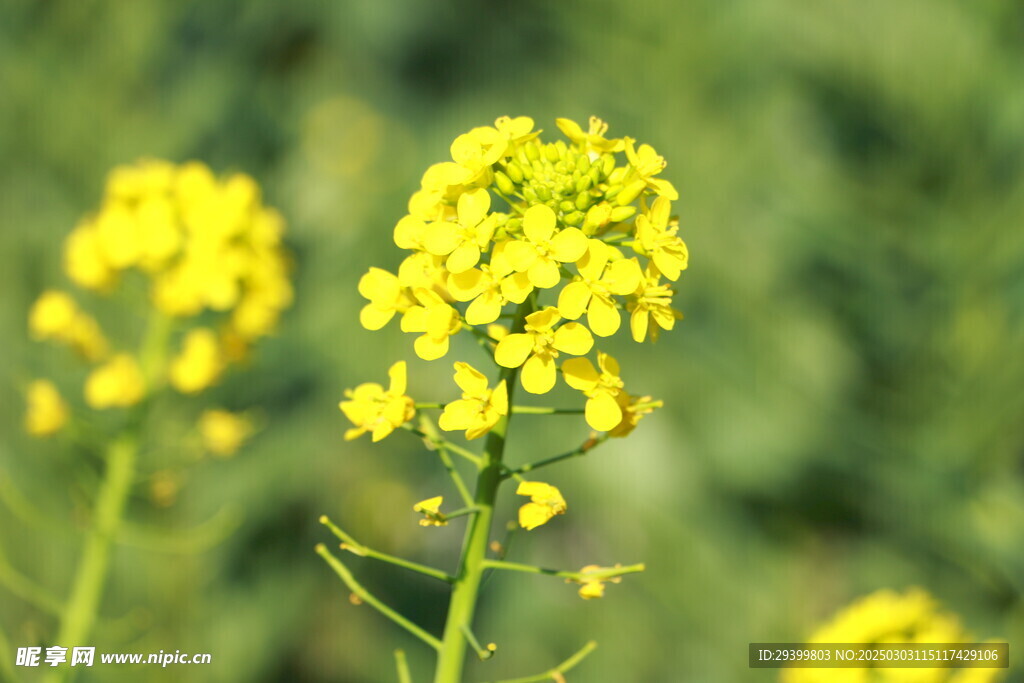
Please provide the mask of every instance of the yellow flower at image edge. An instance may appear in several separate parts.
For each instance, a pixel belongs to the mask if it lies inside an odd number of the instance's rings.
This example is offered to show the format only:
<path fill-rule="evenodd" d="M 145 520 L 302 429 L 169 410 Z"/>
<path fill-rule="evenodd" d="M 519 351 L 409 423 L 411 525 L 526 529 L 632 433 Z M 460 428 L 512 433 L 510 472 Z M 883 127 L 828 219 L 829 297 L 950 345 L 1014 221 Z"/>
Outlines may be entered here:
<path fill-rule="evenodd" d="M 522 481 L 516 491 L 516 495 L 529 496 L 532 501 L 521 506 L 518 516 L 520 527 L 530 530 L 545 524 L 557 515 L 564 514 L 567 509 L 567 504 L 558 488 L 546 483 L 533 481 Z"/>
<path fill-rule="evenodd" d="M 438 424 L 445 431 L 465 430 L 466 439 L 475 439 L 490 431 L 501 417 L 508 415 L 508 395 L 505 380 L 501 381 L 494 390 L 489 389 L 486 377 L 468 364 L 463 362 L 455 362 L 455 383 L 463 390 L 462 398 L 447 404 Z"/>
<path fill-rule="evenodd" d="M 47 380 L 35 380 L 29 386 L 26 393 L 27 408 L 24 423 L 27 434 L 37 437 L 49 436 L 57 432 L 66 424 L 69 413 L 68 408 L 56 387 L 53 383 Z"/>
<path fill-rule="evenodd" d="M 198 427 L 203 443 L 204 449 L 213 454 L 224 457 L 234 455 L 252 434 L 253 430 L 252 422 L 245 416 L 220 409 L 212 409 L 204 412 L 200 417 Z"/>
<path fill-rule="evenodd" d="M 90 406 L 96 409 L 131 406 L 137 403 L 144 397 L 146 389 L 143 374 L 134 356 L 122 353 L 115 356 L 108 362 L 92 371 L 85 382 L 85 399 Z"/>
<path fill-rule="evenodd" d="M 380 384 L 372 383 L 365 383 L 345 392 L 347 400 L 340 403 L 339 407 L 356 426 L 346 431 L 345 440 L 355 439 L 369 431 L 374 442 L 381 440 L 414 416 L 415 410 L 413 399 L 405 395 L 407 383 L 407 367 L 403 360 L 389 368 L 390 385 L 386 392 Z"/>
<path fill-rule="evenodd" d="M 446 526 L 448 523 L 444 516 L 440 511 L 440 507 L 443 503 L 443 496 L 436 496 L 416 503 L 413 507 L 413 511 L 424 514 L 424 518 L 419 521 L 420 526 Z"/>

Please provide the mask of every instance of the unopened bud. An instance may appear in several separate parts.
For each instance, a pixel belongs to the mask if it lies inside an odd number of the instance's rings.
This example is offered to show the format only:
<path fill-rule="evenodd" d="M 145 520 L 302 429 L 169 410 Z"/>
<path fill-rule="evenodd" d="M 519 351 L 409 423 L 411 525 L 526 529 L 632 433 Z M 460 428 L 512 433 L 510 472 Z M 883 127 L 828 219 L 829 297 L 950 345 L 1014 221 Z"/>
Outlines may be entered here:
<path fill-rule="evenodd" d="M 593 200 L 593 198 L 588 191 L 582 191 L 576 196 L 574 204 L 576 208 L 582 211 L 588 210 Z"/>
<path fill-rule="evenodd" d="M 513 161 L 509 161 L 506 165 L 506 172 L 509 178 L 516 184 L 522 184 L 524 177 L 520 165 Z"/>
<path fill-rule="evenodd" d="M 515 190 L 515 186 L 510 178 L 504 173 L 500 171 L 494 171 L 494 181 L 500 191 L 507 195 L 513 194 Z"/>
<path fill-rule="evenodd" d="M 629 204 L 635 200 L 646 187 L 646 183 L 642 180 L 636 180 L 629 185 L 617 196 L 616 200 L 619 205 L 622 206 Z"/>
<path fill-rule="evenodd" d="M 620 206 L 615 208 L 611 211 L 610 220 L 613 222 L 619 222 L 627 220 L 635 214 L 637 209 L 633 206 Z"/>

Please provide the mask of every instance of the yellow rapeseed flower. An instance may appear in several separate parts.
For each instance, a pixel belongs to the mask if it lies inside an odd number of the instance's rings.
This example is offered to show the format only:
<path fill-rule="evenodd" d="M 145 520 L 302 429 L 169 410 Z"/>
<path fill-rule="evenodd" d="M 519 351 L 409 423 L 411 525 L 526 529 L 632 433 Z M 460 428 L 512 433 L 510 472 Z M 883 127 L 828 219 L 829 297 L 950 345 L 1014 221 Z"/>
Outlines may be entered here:
<path fill-rule="evenodd" d="M 621 583 L 622 579 L 620 575 L 612 578 L 601 577 L 598 573 L 607 570 L 608 568 L 595 565 L 589 565 L 580 569 L 581 578 L 574 581 L 580 584 L 578 592 L 579 596 L 586 600 L 602 598 L 604 595 L 605 583 Z M 574 580 L 567 580 L 568 583 Z M 620 566 L 616 564 L 616 568 Z"/>
<path fill-rule="evenodd" d="M 427 226 L 422 240 L 427 252 L 439 256 L 447 256 L 445 264 L 449 271 L 456 274 L 464 272 L 477 264 L 483 251 L 488 247 L 496 227 L 496 218 L 494 214 L 488 215 L 491 202 L 490 195 L 486 189 L 477 189 L 464 193 L 459 197 L 457 207 L 457 222 L 437 221 Z"/>
<path fill-rule="evenodd" d="M 651 396 L 634 397 L 623 390 L 617 394 L 616 399 L 622 414 L 622 418 L 618 425 L 608 432 L 609 437 L 624 437 L 633 431 L 644 416 L 651 413 L 656 409 L 664 406 L 661 400 L 654 401 Z"/>
<path fill-rule="evenodd" d="M 414 350 L 419 357 L 425 360 L 435 360 L 444 356 L 449 348 L 449 338 L 461 329 L 462 320 L 457 310 L 445 302 L 436 292 L 421 288 L 413 292 L 419 304 L 409 308 L 404 314 L 401 321 L 402 332 L 421 333 L 414 343 Z"/>
<path fill-rule="evenodd" d="M 33 305 L 29 315 L 29 330 L 33 337 L 40 340 L 51 339 L 70 346 L 86 359 L 92 362 L 102 359 L 108 351 L 108 344 L 97 322 L 89 315 L 79 310 L 78 306 L 68 294 L 54 290 L 47 290 L 41 295 Z"/>
<path fill-rule="evenodd" d="M 360 322 L 366 330 L 377 330 L 382 328 L 398 313 L 403 313 L 416 303 L 415 301 L 402 285 L 398 277 L 383 269 L 373 267 L 361 277 L 358 286 L 359 293 L 370 302 L 360 310 Z"/>
<path fill-rule="evenodd" d="M 345 440 L 351 440 L 356 438 L 369 431 L 374 442 L 379 441 L 387 436 L 395 429 L 411 419 L 415 415 L 414 401 L 405 394 L 407 383 L 407 369 L 405 361 L 399 361 L 389 369 L 390 386 L 387 390 L 377 383 L 365 383 L 345 392 L 346 401 L 342 401 L 338 406 L 355 426 L 345 432 Z"/>
<path fill-rule="evenodd" d="M 448 276 L 447 288 L 453 299 L 462 302 L 471 302 L 466 310 L 465 317 L 467 323 L 471 325 L 486 325 L 498 319 L 505 304 L 512 302 L 518 304 L 522 304 L 533 290 L 527 273 L 516 273 L 504 252 L 510 241 L 506 240 L 495 244 L 490 263 Z"/>
<path fill-rule="evenodd" d="M 137 361 L 131 354 L 121 353 L 111 358 L 107 363 L 94 369 L 87 378 L 84 391 L 86 401 L 92 408 L 101 409 L 116 407 L 127 407 L 138 403 L 145 395 L 146 389 L 144 377 Z"/>
<path fill-rule="evenodd" d="M 590 427 L 598 431 L 609 431 L 616 428 L 622 421 L 624 415 L 617 399 L 624 385 L 620 377 L 620 368 L 618 363 L 612 356 L 598 351 L 598 366 L 601 370 L 596 369 L 588 358 L 573 358 L 565 361 L 562 365 L 563 375 L 567 384 L 573 388 L 583 392 L 588 399 L 585 408 L 585 418 Z"/>
<path fill-rule="evenodd" d="M 608 129 L 608 124 L 596 116 L 591 116 L 589 120 L 589 130 L 585 133 L 577 122 L 564 118 L 556 118 L 556 124 L 559 128 L 581 151 L 594 153 L 619 152 L 624 148 L 624 139 L 606 139 L 604 136 Z"/>
<path fill-rule="evenodd" d="M 637 241 L 639 245 L 637 252 L 649 256 L 661 273 L 670 280 L 674 281 L 678 279 L 682 270 L 686 270 L 688 263 L 688 250 L 684 241 L 677 235 L 679 223 L 671 221 L 670 212 L 671 201 L 664 197 L 658 197 L 653 203 L 648 213 L 643 213 L 637 216 L 635 224 Z"/>
<path fill-rule="evenodd" d="M 560 280 L 559 263 L 568 263 L 578 261 L 587 250 L 587 239 L 578 228 L 570 227 L 556 232 L 557 218 L 553 210 L 545 204 L 537 204 L 528 209 L 523 218 L 523 232 L 526 240 L 515 240 L 508 244 L 506 249 L 509 259 L 517 271 L 528 273 L 529 279 L 533 286 L 541 289 L 554 287 Z"/>
<path fill-rule="evenodd" d="M 508 136 L 491 127 L 477 127 L 468 132 L 457 137 L 453 142 L 450 149 L 453 160 L 468 172 L 466 178 L 460 182 L 464 184 L 480 183 L 488 185 L 491 181 L 491 166 L 498 161 L 503 158 L 508 148 Z"/>
<path fill-rule="evenodd" d="M 627 309 L 631 314 L 630 321 L 632 336 L 637 343 L 643 342 L 650 332 L 651 340 L 656 342 L 659 330 L 672 330 L 676 319 L 682 319 L 682 313 L 672 308 L 672 293 L 671 285 L 661 282 L 661 274 L 654 263 L 649 263 L 645 270 L 642 282 L 627 304 Z"/>
<path fill-rule="evenodd" d="M 253 433 L 252 421 L 244 415 L 220 409 L 211 409 L 203 412 L 198 421 L 198 428 L 205 450 L 217 456 L 228 457 L 234 455 Z"/>
<path fill-rule="evenodd" d="M 593 345 L 593 338 L 589 330 L 579 323 L 569 322 L 555 329 L 556 325 L 561 319 L 555 307 L 548 307 L 527 316 L 523 333 L 510 334 L 501 339 L 495 349 L 495 361 L 503 367 L 512 368 L 523 366 L 520 375 L 523 387 L 530 393 L 543 394 L 551 390 L 556 380 L 555 360 L 561 352 L 577 355 L 583 355 L 589 352 Z"/>
<path fill-rule="evenodd" d="M 589 239 L 587 252 L 576 264 L 580 276 L 562 289 L 558 299 L 558 309 L 562 317 L 575 321 L 586 311 L 588 324 L 593 333 L 599 336 L 612 336 L 622 324 L 619 309 L 613 295 L 625 296 L 636 291 L 642 279 L 640 267 L 635 259 L 622 259 L 610 261 L 615 249 L 596 239 Z"/>
<path fill-rule="evenodd" d="M 59 431 L 67 422 L 69 415 L 68 407 L 54 384 L 48 380 L 39 379 L 31 382 L 27 389 L 26 396 L 26 412 L 24 420 L 25 429 L 28 434 L 35 437 L 44 437 L 52 435 Z"/>
<path fill-rule="evenodd" d="M 557 515 L 564 514 L 567 509 L 567 505 L 560 491 L 555 487 L 546 483 L 534 481 L 521 481 L 515 494 L 530 497 L 531 501 L 520 507 L 518 515 L 519 525 L 526 529 L 531 530 L 545 524 Z"/>
<path fill-rule="evenodd" d="M 454 431 L 465 430 L 466 438 L 472 440 L 489 432 L 500 419 L 508 414 L 508 396 L 506 384 L 503 379 L 493 390 L 488 387 L 488 378 L 465 362 L 455 362 L 455 383 L 462 389 L 462 398 L 446 405 L 438 423 L 444 431 Z"/>
<path fill-rule="evenodd" d="M 207 328 L 195 328 L 187 333 L 184 339 L 181 352 L 172 360 L 169 370 L 169 378 L 172 385 L 180 392 L 190 394 L 197 393 L 216 383 L 225 369 L 225 362 L 216 333 Z"/>
<path fill-rule="evenodd" d="M 440 507 L 443 503 L 443 496 L 436 496 L 416 503 L 413 507 L 413 511 L 424 514 L 424 518 L 419 520 L 420 526 L 446 526 L 448 523 L 444 516 L 440 511 Z"/>
<path fill-rule="evenodd" d="M 639 149 L 635 149 L 635 140 L 626 137 L 625 152 L 635 174 L 646 186 L 658 195 L 673 201 L 677 200 L 679 196 L 673 185 L 669 181 L 653 177 L 661 172 L 667 166 L 664 158 L 656 153 L 653 147 L 647 144 L 642 144 Z"/>

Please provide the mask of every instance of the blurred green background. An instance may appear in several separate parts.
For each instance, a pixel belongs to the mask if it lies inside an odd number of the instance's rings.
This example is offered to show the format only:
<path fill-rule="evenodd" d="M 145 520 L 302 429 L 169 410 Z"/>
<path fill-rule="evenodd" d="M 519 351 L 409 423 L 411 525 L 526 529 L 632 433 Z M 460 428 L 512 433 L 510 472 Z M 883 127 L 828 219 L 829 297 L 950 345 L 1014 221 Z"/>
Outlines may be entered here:
<path fill-rule="evenodd" d="M 225 3 L 7 0 L 0 8 L 0 471 L 50 519 L 32 528 L 0 505 L 0 559 L 63 596 L 67 590 L 95 461 L 51 441 L 32 441 L 21 432 L 23 383 L 36 375 L 71 372 L 61 353 L 26 339 L 27 308 L 43 288 L 63 284 L 59 244 L 78 218 L 97 207 L 109 168 L 145 156 L 208 162 L 216 171 L 246 170 L 287 218 L 297 277 L 296 302 L 250 368 L 216 389 L 210 399 L 236 409 L 259 407 L 266 426 L 236 459 L 201 463 L 180 473 L 181 493 L 159 505 L 142 482 L 131 504 L 132 519 L 177 534 L 180 553 L 119 546 L 94 642 L 100 650 L 210 652 L 214 664 L 184 668 L 96 667 L 81 681 L 394 681 L 390 650 L 404 646 L 422 681 L 432 666 L 430 652 L 368 608 L 350 606 L 346 590 L 311 549 L 330 538 L 316 522 L 326 512 L 365 544 L 451 568 L 463 526 L 421 530 L 409 507 L 448 484 L 434 459 L 407 435 L 345 443 L 338 403 L 346 386 L 384 379 L 392 361 L 409 359 L 412 396 L 433 401 L 450 382 L 450 364 L 421 362 L 395 325 L 374 334 L 358 327 L 357 279 L 371 264 L 394 269 L 401 257 L 389 237 L 426 165 L 444 159 L 454 136 L 503 114 L 531 116 L 551 134 L 556 116 L 606 118 L 614 136 L 633 135 L 665 155 L 691 257 L 676 299 L 687 318 L 654 346 L 614 342 L 629 387 L 666 399 L 666 408 L 643 422 L 634 435 L 546 473 L 570 500 L 570 514 L 516 542 L 510 558 L 566 568 L 646 561 L 649 568 L 587 603 L 557 579 L 503 575 L 487 584 L 476 631 L 501 647 L 494 661 L 471 665 L 469 681 L 539 673 L 595 637 L 601 646 L 569 679 L 588 682 L 775 681 L 775 672 L 746 669 L 747 642 L 799 640 L 851 599 L 881 587 L 925 586 L 977 635 L 1024 643 L 1024 7 L 1014 0 L 946 0 L 606 2 L 359 0 Z M 441 626 L 447 595 L 429 581 L 349 557 L 364 583 L 432 629 Z M 10 647 L 49 643 L 55 620 L 0 586 L 0 623 Z M 567 418 L 514 438 L 509 458 L 525 462 L 542 442 L 554 452 L 586 434 L 582 420 Z M 187 446 L 187 410 L 165 417 L 163 463 Z M 240 525 L 218 545 L 189 528 L 235 515 Z M 473 345 L 463 339 L 449 358 L 475 358 Z M 511 519 L 518 504 L 506 490 L 499 512 Z"/>

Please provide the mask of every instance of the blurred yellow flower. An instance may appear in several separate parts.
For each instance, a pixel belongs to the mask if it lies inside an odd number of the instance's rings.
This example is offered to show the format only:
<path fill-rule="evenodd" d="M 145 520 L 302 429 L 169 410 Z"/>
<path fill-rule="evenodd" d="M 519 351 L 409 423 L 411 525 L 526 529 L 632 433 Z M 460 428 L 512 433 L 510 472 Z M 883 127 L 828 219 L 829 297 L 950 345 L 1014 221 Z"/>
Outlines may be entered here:
<path fill-rule="evenodd" d="M 68 407 L 54 384 L 48 380 L 39 379 L 29 383 L 26 394 L 26 402 L 27 406 L 24 421 L 25 431 L 32 436 L 39 437 L 49 436 L 59 431 L 67 422 L 69 415 Z"/>
<path fill-rule="evenodd" d="M 172 360 L 169 370 L 169 378 L 172 385 L 180 392 L 190 394 L 199 392 L 211 386 L 219 379 L 225 368 L 225 363 L 216 334 L 208 328 L 195 328 L 186 333 L 180 353 Z"/>
<path fill-rule="evenodd" d="M 608 431 L 617 427 L 623 419 L 623 413 L 617 399 L 624 385 L 620 377 L 620 366 L 613 357 L 603 352 L 597 352 L 599 372 L 588 358 L 567 359 L 562 365 L 563 376 L 568 385 L 584 393 L 588 398 L 585 408 L 585 419 L 592 428 L 598 431 Z"/>
<path fill-rule="evenodd" d="M 374 442 L 380 441 L 415 415 L 414 401 L 405 394 L 407 382 L 407 368 L 404 360 L 394 364 L 389 370 L 390 385 L 386 392 L 380 384 L 372 383 L 365 383 L 345 392 L 346 401 L 342 401 L 339 405 L 344 414 L 357 426 L 346 431 L 345 440 L 352 440 L 369 431 Z"/>
<path fill-rule="evenodd" d="M 552 389 L 556 380 L 555 360 L 560 351 L 574 355 L 583 355 L 589 352 L 593 344 L 593 338 L 589 330 L 581 324 L 571 322 L 554 329 L 561 319 L 555 307 L 548 307 L 527 316 L 525 323 L 525 332 L 510 334 L 501 339 L 495 349 L 495 361 L 503 367 L 512 368 L 523 366 L 520 376 L 523 387 L 529 392 L 542 395 Z"/>
<path fill-rule="evenodd" d="M 445 407 L 438 424 L 445 431 L 465 430 L 466 438 L 472 440 L 489 432 L 500 419 L 508 414 L 508 397 L 506 384 L 503 379 L 492 391 L 488 386 L 488 378 L 465 362 L 455 362 L 455 383 L 463 390 L 461 399 L 448 403 Z"/>
<path fill-rule="evenodd" d="M 93 370 L 87 378 L 84 391 L 86 401 L 92 408 L 99 409 L 115 407 L 126 407 L 136 404 L 144 397 L 146 390 L 145 381 L 141 370 L 135 358 L 131 354 L 121 353 L 116 355 L 103 365 Z"/>
<path fill-rule="evenodd" d="M 444 516 L 440 511 L 440 507 L 443 503 L 443 496 L 436 496 L 416 503 L 413 507 L 413 511 L 424 514 L 424 518 L 419 521 L 420 526 L 446 526 L 448 523 Z"/>
<path fill-rule="evenodd" d="M 596 565 L 589 565 L 580 569 L 581 578 L 577 581 L 580 585 L 578 592 L 579 596 L 586 600 L 601 598 L 604 596 L 605 587 L 604 583 L 621 583 L 622 579 L 620 575 L 612 578 L 601 577 L 598 573 L 609 569 Z M 616 569 L 620 566 L 616 564 Z M 567 584 L 571 581 L 567 579 Z"/>
<path fill-rule="evenodd" d="M 557 515 L 564 514 L 567 509 L 567 505 L 560 491 L 555 487 L 546 483 L 535 481 L 522 481 L 517 488 L 516 494 L 530 497 L 532 501 L 520 507 L 518 517 L 520 525 L 528 531 L 545 524 Z"/>
<path fill-rule="evenodd" d="M 89 315 L 79 310 L 78 306 L 68 294 L 54 290 L 47 290 L 41 295 L 32 306 L 29 316 L 29 330 L 33 337 L 39 340 L 51 339 L 70 346 L 86 359 L 93 362 L 101 359 L 108 353 L 108 344 L 97 322 Z"/>
<path fill-rule="evenodd" d="M 198 421 L 198 427 L 204 449 L 217 456 L 227 457 L 235 454 L 253 433 L 253 426 L 251 420 L 244 415 L 221 409 L 211 409 L 203 412 Z"/>
<path fill-rule="evenodd" d="M 597 336 L 611 336 L 620 328 L 621 320 L 618 305 L 612 295 L 624 296 L 636 291 L 642 279 L 640 267 L 635 259 L 610 260 L 615 250 L 598 239 L 589 239 L 587 252 L 576 264 L 580 276 L 562 289 L 558 299 L 558 309 L 562 317 L 576 321 L 586 310 L 588 326 Z"/>

